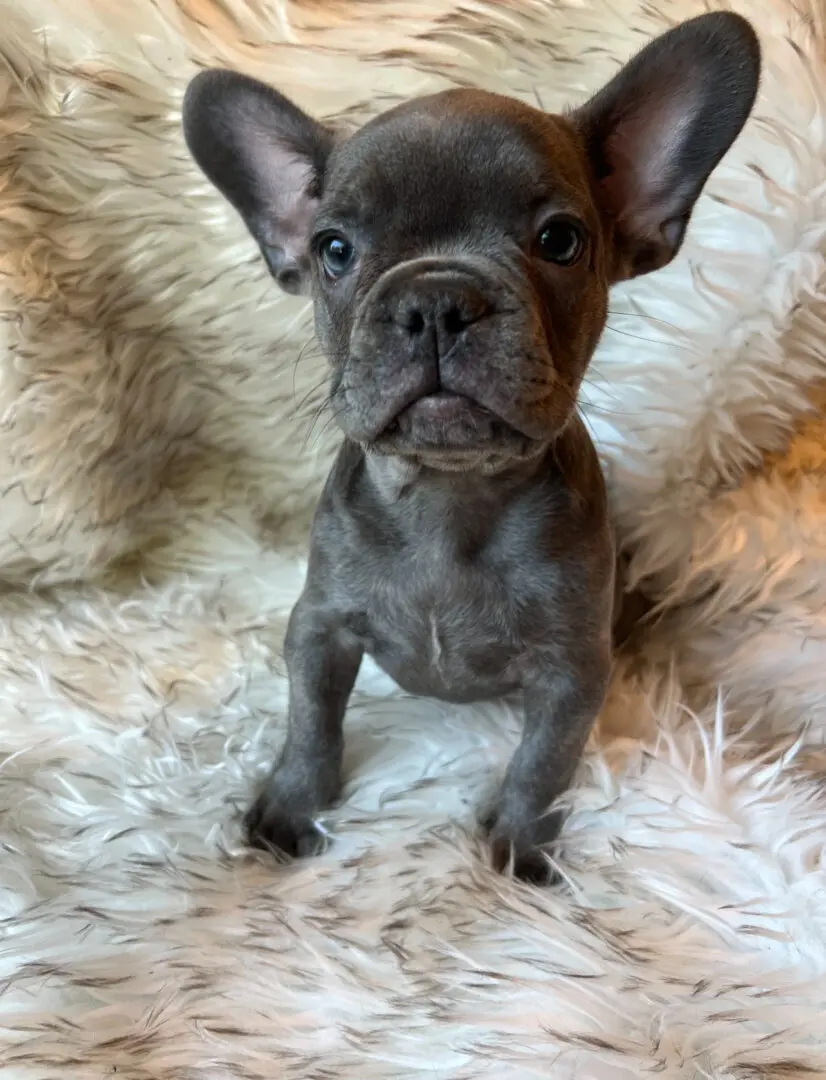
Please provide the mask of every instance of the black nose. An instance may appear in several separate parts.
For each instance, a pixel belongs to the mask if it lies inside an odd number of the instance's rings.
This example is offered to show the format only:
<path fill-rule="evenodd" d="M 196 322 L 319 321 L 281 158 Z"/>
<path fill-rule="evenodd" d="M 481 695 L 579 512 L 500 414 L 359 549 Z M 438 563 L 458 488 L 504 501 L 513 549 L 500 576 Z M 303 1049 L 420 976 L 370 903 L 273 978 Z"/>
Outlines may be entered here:
<path fill-rule="evenodd" d="M 446 355 L 466 328 L 491 313 L 491 303 L 472 282 L 445 275 L 428 274 L 403 284 L 390 300 L 390 315 L 393 322 L 410 338 L 412 343 L 434 344 L 439 357 Z"/>

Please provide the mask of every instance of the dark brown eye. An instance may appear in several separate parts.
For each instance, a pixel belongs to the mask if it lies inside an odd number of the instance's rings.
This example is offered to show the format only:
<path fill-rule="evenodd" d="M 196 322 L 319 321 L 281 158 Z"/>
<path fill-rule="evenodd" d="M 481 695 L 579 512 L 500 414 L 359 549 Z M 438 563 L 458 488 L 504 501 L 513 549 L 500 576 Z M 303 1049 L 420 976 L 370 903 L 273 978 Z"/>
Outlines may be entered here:
<path fill-rule="evenodd" d="M 538 256 L 547 262 L 566 267 L 573 265 L 581 256 L 585 248 L 585 237 L 582 227 L 571 219 L 560 217 L 547 222 L 538 234 L 536 247 Z"/>
<path fill-rule="evenodd" d="M 355 256 L 355 250 L 352 244 L 343 237 L 336 234 L 330 234 L 322 239 L 318 249 L 321 261 L 326 272 L 333 278 L 338 277 L 345 273 L 352 263 Z"/>

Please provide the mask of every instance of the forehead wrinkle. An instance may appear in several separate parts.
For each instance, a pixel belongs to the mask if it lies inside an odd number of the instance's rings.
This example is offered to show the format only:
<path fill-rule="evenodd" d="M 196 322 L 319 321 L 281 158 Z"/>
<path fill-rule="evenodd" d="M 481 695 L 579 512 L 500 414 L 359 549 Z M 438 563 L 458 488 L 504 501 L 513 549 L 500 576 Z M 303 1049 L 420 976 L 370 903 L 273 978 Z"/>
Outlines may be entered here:
<path fill-rule="evenodd" d="M 332 163 L 323 211 L 355 219 L 368 226 L 378 217 L 384 227 L 402 217 L 412 226 L 415 217 L 422 227 L 439 217 L 458 219 L 481 213 L 506 219 L 508 208 L 514 214 L 530 212 L 545 204 L 559 210 L 586 213 L 588 207 L 581 161 L 574 148 L 571 134 L 553 121 L 557 119 L 537 113 L 528 124 L 512 123 L 511 118 L 477 112 L 439 115 L 430 110 L 401 112 L 384 121 L 371 123 L 340 149 Z"/>

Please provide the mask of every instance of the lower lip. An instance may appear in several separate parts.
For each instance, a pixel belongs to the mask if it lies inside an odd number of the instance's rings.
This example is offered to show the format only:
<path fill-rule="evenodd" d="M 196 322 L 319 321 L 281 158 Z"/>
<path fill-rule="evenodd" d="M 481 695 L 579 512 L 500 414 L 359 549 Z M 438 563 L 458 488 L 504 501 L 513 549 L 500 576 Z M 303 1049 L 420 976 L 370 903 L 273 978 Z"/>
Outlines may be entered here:
<path fill-rule="evenodd" d="M 424 447 L 477 447 L 495 440 L 503 428 L 503 424 L 486 409 L 472 399 L 456 393 L 441 390 L 434 393 L 423 396 L 406 407 L 385 430 L 384 435 L 399 436 L 406 444 Z"/>
<path fill-rule="evenodd" d="M 409 406 L 409 411 L 424 419 L 440 420 L 444 421 L 458 418 L 475 409 L 473 403 L 467 398 L 461 395 L 444 391 L 441 391 L 422 397 Z"/>

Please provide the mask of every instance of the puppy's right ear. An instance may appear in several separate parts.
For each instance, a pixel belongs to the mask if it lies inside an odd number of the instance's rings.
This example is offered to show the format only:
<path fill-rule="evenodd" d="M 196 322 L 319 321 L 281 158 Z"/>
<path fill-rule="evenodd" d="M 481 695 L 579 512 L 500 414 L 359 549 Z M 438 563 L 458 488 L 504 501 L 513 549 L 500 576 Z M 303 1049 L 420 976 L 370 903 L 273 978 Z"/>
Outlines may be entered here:
<path fill-rule="evenodd" d="M 188 86 L 183 103 L 183 132 L 189 150 L 200 169 L 240 214 L 261 249 L 273 275 L 284 290 L 291 293 L 305 292 L 310 278 L 310 245 L 312 221 L 319 200 L 323 175 L 333 141 L 332 133 L 271 87 L 240 74 L 222 70 L 209 70 L 199 73 Z"/>

